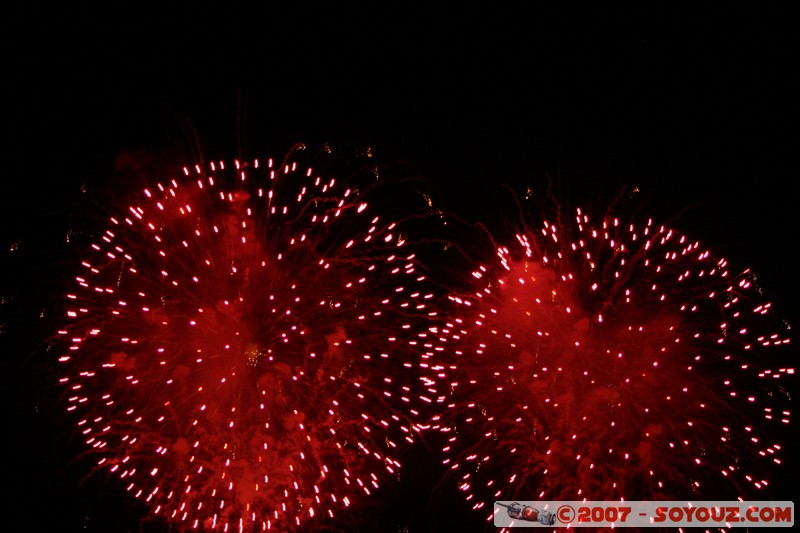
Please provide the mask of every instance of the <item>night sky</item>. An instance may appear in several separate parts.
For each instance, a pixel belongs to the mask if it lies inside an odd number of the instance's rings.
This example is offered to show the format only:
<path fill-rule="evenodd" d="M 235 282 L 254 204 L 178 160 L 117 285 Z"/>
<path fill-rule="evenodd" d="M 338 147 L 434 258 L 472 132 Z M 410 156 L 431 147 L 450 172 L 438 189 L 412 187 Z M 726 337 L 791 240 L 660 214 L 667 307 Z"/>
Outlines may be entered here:
<path fill-rule="evenodd" d="M 311 3 L 252 11 L 226 8 L 114 6 L 70 7 L 28 2 L 25 7 L 8 8 L 0 23 L 3 55 L 0 119 L 4 139 L 0 172 L 0 343 L 5 486 L 0 521 L 43 531 L 139 531 L 140 509 L 103 483 L 91 480 L 81 486 L 74 448 L 66 439 L 52 383 L 55 373 L 42 348 L 54 332 L 69 279 L 63 274 L 75 258 L 65 239 L 70 230 L 92 222 L 86 206 L 136 186 L 145 175 L 190 162 L 199 147 L 206 159 L 281 156 L 297 142 L 345 151 L 368 146 L 384 160 L 411 165 L 429 185 L 439 206 L 476 222 L 492 216 L 491 200 L 504 188 L 541 187 L 553 176 L 573 201 L 608 202 L 625 186 L 638 186 L 651 211 L 727 258 L 737 271 L 751 266 L 779 313 L 795 325 L 800 318 L 800 288 L 795 263 L 798 230 L 799 172 L 797 15 L 774 4 L 616 4 L 592 8 L 546 3 L 486 3 L 448 8 L 366 4 L 357 9 Z M 381 531 L 425 532 L 482 530 L 482 518 L 469 516 L 452 489 L 436 489 L 436 461 L 421 451 L 409 458 L 425 474 L 399 488 L 382 511 Z M 797 492 L 784 479 L 787 501 Z"/>

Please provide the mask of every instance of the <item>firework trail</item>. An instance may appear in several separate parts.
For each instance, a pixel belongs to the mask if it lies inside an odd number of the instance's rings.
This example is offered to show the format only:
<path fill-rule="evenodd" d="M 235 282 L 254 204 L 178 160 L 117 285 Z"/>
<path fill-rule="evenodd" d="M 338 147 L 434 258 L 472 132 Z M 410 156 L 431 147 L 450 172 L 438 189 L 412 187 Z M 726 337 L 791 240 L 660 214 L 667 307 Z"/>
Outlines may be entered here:
<path fill-rule="evenodd" d="M 750 271 L 733 272 L 725 261 L 671 228 L 624 214 L 619 202 L 599 217 L 577 208 L 567 216 L 557 209 L 552 218 L 516 231 L 509 244 L 492 243 L 493 257 L 474 267 L 469 290 L 451 297 L 450 320 L 430 333 L 442 347 L 437 399 L 443 413 L 434 421 L 444 435 L 444 463 L 469 502 L 492 521 L 492 501 L 505 499 L 550 500 L 769 499 L 771 483 L 787 454 L 777 435 L 789 435 L 790 397 L 785 385 L 795 371 L 780 360 L 788 354 L 788 325 L 776 317 Z"/>
<path fill-rule="evenodd" d="M 131 495 L 146 503 L 153 513 L 180 528 L 229 531 L 292 530 L 362 500 L 399 473 L 398 453 L 420 430 L 414 423 L 418 366 L 423 363 L 414 335 L 415 321 L 426 320 L 430 295 L 402 225 L 382 218 L 402 211 L 391 206 L 397 191 L 383 191 L 374 166 L 350 183 L 314 171 L 301 161 L 311 158 L 298 148 L 281 163 L 266 161 L 216 163 L 184 169 L 183 176 L 150 186 L 125 211 L 116 216 L 82 259 L 76 288 L 68 294 L 68 325 L 60 333 L 68 347 L 61 359 L 65 399 L 81 437 L 96 460 L 96 469 L 116 474 Z"/>

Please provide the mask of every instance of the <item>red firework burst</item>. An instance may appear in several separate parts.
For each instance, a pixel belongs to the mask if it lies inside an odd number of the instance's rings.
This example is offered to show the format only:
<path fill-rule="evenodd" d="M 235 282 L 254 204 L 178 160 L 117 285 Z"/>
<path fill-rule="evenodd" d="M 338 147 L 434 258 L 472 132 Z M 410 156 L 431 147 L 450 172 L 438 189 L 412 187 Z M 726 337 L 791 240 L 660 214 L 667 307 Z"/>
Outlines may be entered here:
<path fill-rule="evenodd" d="M 750 271 L 731 273 L 728 263 L 676 231 L 650 221 L 621 220 L 611 212 L 597 219 L 577 208 L 570 217 L 558 216 L 517 232 L 511 245 L 494 245 L 496 257 L 474 269 L 471 290 L 452 298 L 452 318 L 434 334 L 447 355 L 438 382 L 440 404 L 447 407 L 435 421 L 446 437 L 445 461 L 467 499 L 492 519 L 492 501 L 508 499 L 545 500 L 601 500 L 734 499 L 738 497 L 768 499 L 770 483 L 786 454 L 779 439 L 788 434 L 790 398 L 784 384 L 794 370 L 781 364 L 782 349 L 789 343 L 788 326 L 776 317 Z"/>
<path fill-rule="evenodd" d="M 289 530 L 351 504 L 376 490 L 384 479 L 399 473 L 398 448 L 414 436 L 414 383 L 406 379 L 420 362 L 411 324 L 428 313 L 425 279 L 398 223 L 384 221 L 370 201 L 380 197 L 376 172 L 358 186 L 318 174 L 300 162 L 301 149 L 276 166 L 272 161 L 210 165 L 184 169 L 184 176 L 151 186 L 120 215 L 112 217 L 108 228 L 82 259 L 76 289 L 69 294 L 69 325 L 60 332 L 70 345 L 61 359 L 68 411 L 75 415 L 82 439 L 97 458 L 97 468 L 116 474 L 130 494 L 145 502 L 154 513 L 183 528 L 228 531 Z"/>

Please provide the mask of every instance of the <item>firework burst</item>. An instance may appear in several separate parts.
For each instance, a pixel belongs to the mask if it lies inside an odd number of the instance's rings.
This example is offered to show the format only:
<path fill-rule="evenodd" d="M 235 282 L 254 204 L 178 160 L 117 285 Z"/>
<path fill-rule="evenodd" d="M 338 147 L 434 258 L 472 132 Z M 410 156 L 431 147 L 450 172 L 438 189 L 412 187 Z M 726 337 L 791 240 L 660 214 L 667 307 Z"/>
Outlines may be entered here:
<path fill-rule="evenodd" d="M 317 173 L 303 163 L 305 150 L 297 149 L 280 164 L 270 160 L 199 165 L 166 182 L 151 184 L 125 211 L 111 217 L 108 227 L 82 258 L 76 288 L 68 294 L 68 325 L 60 333 L 68 345 L 61 361 L 65 400 L 81 437 L 96 460 L 96 468 L 118 476 L 129 493 L 147 504 L 153 513 L 182 528 L 227 531 L 291 530 L 319 517 L 327 517 L 373 493 L 385 479 L 399 475 L 398 451 L 419 431 L 414 422 L 417 366 L 421 361 L 411 325 L 426 318 L 430 296 L 399 217 L 385 222 L 382 215 L 402 212 L 390 205 L 397 191 L 385 191 L 373 164 L 365 176 L 343 180 Z"/>
<path fill-rule="evenodd" d="M 445 435 L 444 461 L 467 499 L 491 521 L 493 500 L 632 500 L 769 498 L 771 483 L 787 453 L 777 435 L 788 435 L 790 398 L 785 386 L 794 370 L 780 361 L 788 353 L 788 325 L 777 318 L 750 271 L 732 272 L 727 262 L 668 226 L 619 214 L 622 209 L 617 205 L 599 217 L 578 209 L 565 216 L 559 209 L 552 218 L 517 231 L 507 245 L 492 242 L 493 258 L 474 267 L 469 290 L 451 297 L 450 320 L 432 332 L 444 354 L 436 387 L 443 414 L 435 422 Z"/>

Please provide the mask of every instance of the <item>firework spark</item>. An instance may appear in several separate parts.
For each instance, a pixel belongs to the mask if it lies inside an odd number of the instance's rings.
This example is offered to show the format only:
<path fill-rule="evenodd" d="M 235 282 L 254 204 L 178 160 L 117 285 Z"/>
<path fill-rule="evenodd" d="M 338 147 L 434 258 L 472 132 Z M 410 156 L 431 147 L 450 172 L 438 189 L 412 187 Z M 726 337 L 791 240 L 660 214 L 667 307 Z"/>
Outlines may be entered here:
<path fill-rule="evenodd" d="M 795 370 L 779 362 L 789 343 L 788 326 L 776 317 L 749 270 L 735 275 L 725 261 L 668 226 L 619 218 L 611 211 L 598 219 L 577 208 L 569 218 L 559 215 L 517 232 L 510 245 L 493 244 L 495 258 L 474 267 L 470 290 L 451 297 L 451 318 L 439 329 L 430 330 L 445 355 L 436 387 L 443 414 L 435 419 L 445 436 L 444 461 L 465 497 L 491 521 L 492 501 L 500 499 L 607 500 L 768 498 L 771 480 L 787 455 L 776 435 L 787 435 L 790 419 L 789 394 L 784 386 Z"/>
<path fill-rule="evenodd" d="M 398 450 L 416 434 L 414 373 L 421 360 L 411 324 L 427 315 L 431 294 L 399 223 L 381 220 L 383 212 L 371 205 L 377 176 L 356 185 L 318 174 L 299 161 L 302 150 L 291 153 L 284 162 L 214 163 L 185 169 L 181 177 L 149 186 L 125 211 L 111 218 L 108 228 L 85 255 L 76 288 L 68 294 L 68 326 L 60 332 L 70 347 L 61 358 L 68 411 L 75 415 L 81 438 L 97 459 L 97 468 L 114 473 L 132 495 L 146 503 L 153 513 L 183 528 L 227 531 L 290 530 L 320 516 L 326 517 L 374 492 L 385 479 L 399 475 Z"/>

